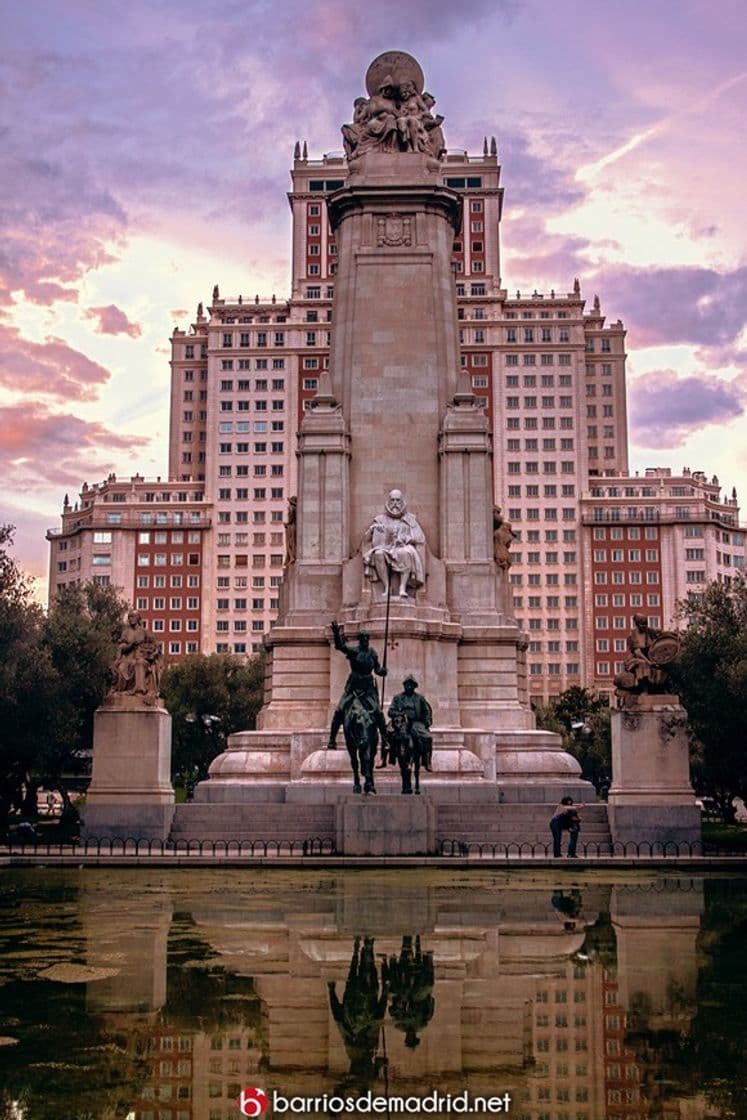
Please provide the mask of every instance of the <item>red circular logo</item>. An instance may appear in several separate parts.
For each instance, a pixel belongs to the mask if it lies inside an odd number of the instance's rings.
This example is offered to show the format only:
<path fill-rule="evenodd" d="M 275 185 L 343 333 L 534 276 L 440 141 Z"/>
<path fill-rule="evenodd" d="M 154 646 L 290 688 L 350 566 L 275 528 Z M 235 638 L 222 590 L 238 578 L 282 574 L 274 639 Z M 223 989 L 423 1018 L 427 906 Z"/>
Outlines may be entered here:
<path fill-rule="evenodd" d="M 260 1117 L 269 1109 L 270 1103 L 270 1099 L 263 1089 L 256 1087 L 251 1087 L 243 1090 L 240 1095 L 237 1101 L 238 1108 L 242 1115 L 249 1117 Z"/>

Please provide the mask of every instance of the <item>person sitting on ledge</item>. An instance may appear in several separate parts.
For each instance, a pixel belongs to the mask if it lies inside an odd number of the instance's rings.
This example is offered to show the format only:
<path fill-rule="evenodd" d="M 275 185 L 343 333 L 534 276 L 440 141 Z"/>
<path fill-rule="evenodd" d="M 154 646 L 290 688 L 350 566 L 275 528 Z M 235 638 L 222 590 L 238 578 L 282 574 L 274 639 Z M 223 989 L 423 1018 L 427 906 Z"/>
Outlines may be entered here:
<path fill-rule="evenodd" d="M 563 831 L 569 831 L 568 857 L 575 859 L 577 855 L 576 851 L 580 826 L 580 819 L 572 797 L 566 795 L 561 800 L 550 821 L 550 828 L 553 839 L 553 857 L 558 859 L 561 855 L 561 840 Z"/>

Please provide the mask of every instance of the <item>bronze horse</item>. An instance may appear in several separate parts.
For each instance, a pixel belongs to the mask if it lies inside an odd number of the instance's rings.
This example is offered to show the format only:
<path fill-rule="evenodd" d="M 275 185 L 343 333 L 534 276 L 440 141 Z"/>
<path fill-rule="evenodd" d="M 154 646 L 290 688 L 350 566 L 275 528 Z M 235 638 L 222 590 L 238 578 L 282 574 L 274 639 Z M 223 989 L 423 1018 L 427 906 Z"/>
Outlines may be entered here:
<path fill-rule="evenodd" d="M 389 747 L 389 762 L 398 762 L 402 781 L 402 794 L 420 794 L 419 782 L 420 768 L 423 761 L 420 743 L 410 734 L 408 718 L 404 712 L 394 712 L 391 718 L 391 730 L 388 735 Z M 414 766 L 415 787 L 413 791 L 412 776 Z"/>
<path fill-rule="evenodd" d="M 354 696 L 346 711 L 343 724 L 343 730 L 347 749 L 350 757 L 354 778 L 353 793 L 361 793 L 361 775 L 364 781 L 363 792 L 367 794 L 375 793 L 373 770 L 378 740 L 378 732 L 374 716 L 356 695 Z"/>

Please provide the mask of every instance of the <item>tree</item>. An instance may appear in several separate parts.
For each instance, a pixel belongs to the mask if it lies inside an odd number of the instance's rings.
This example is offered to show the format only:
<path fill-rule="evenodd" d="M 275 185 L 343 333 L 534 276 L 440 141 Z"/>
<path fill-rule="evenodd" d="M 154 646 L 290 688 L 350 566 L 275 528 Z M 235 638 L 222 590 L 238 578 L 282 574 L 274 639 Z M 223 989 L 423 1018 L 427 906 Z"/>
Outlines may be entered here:
<path fill-rule="evenodd" d="M 264 669 L 263 657 L 258 656 L 245 663 L 229 654 L 194 655 L 170 667 L 163 673 L 161 690 L 166 706 L 173 718 L 172 776 L 178 781 L 202 780 L 207 777 L 210 762 L 225 749 L 228 735 L 236 731 L 255 728 L 257 714 L 262 704 Z"/>
<path fill-rule="evenodd" d="M 610 712 L 606 699 L 577 686 L 571 686 L 550 703 L 536 706 L 535 711 L 539 728 L 562 734 L 564 748 L 577 759 L 581 766 L 581 777 L 593 783 L 597 792 L 605 792 L 609 785 L 611 773 L 611 747 Z"/>
<path fill-rule="evenodd" d="M 108 668 L 113 659 L 124 603 L 111 588 L 90 584 L 64 586 L 52 602 L 47 616 L 31 599 L 29 583 L 9 552 L 14 533 L 13 526 L 0 526 L 0 727 L 3 738 L 0 753 L 0 828 L 4 828 L 13 804 L 32 816 L 36 810 L 36 790 L 43 784 L 59 789 L 66 800 L 67 793 L 60 779 L 63 772 L 82 770 L 92 745 L 93 713 L 103 700 L 108 684 Z"/>
<path fill-rule="evenodd" d="M 123 614 L 128 605 L 112 587 L 97 585 L 91 581 L 85 584 L 69 584 L 60 588 L 52 602 L 42 629 L 42 643 L 55 673 L 56 684 L 51 715 L 52 734 L 37 752 L 34 769 L 44 785 L 57 789 L 62 772 L 82 772 L 93 746 L 93 718 L 95 710 L 101 705 L 111 683 L 110 668 L 115 658 Z"/>
<path fill-rule="evenodd" d="M 0 736 L 0 830 L 4 827 L 13 804 L 20 805 L 21 793 L 39 747 L 49 736 L 49 691 L 55 674 L 41 640 L 44 618 L 41 608 L 31 601 L 29 584 L 9 551 L 12 546 L 15 527 L 3 524 L 0 528 Z"/>
<path fill-rule="evenodd" d="M 698 793 L 713 798 L 725 822 L 730 823 L 735 819 L 734 797 L 747 798 L 747 757 L 744 714 L 747 703 L 747 582 L 741 576 L 728 585 L 717 582 L 711 583 L 701 595 L 692 593 L 679 606 L 680 616 L 688 625 L 682 636 L 681 655 L 671 668 L 672 683 L 688 713 L 691 736 L 691 760 L 694 784 Z"/>

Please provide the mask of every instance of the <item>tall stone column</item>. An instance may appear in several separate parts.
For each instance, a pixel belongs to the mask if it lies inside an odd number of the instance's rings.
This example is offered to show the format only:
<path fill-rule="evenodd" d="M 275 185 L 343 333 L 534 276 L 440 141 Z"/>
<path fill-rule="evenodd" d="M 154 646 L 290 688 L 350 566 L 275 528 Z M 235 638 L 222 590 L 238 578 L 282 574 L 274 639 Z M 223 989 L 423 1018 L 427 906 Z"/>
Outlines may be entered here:
<path fill-rule="evenodd" d="M 557 800 L 563 792 L 585 800 L 592 787 L 577 781 L 581 767 L 563 751 L 559 737 L 537 732 L 527 700 L 522 635 L 514 618 L 506 571 L 495 562 L 493 535 L 493 467 L 490 425 L 461 370 L 453 246 L 462 222 L 460 193 L 443 185 L 443 135 L 417 61 L 404 53 L 390 51 L 373 61 L 365 77 L 369 99 L 357 99 L 354 123 L 342 127 L 348 156 L 348 180 L 328 198 L 329 223 L 338 246 L 330 372 L 300 430 L 296 557 L 287 571 L 278 618 L 267 639 L 269 655 L 265 702 L 257 732 L 232 735 L 228 752 L 213 763 L 210 776 L 229 787 L 247 771 L 265 780 L 340 783 L 348 765 L 321 740 L 346 681 L 348 661 L 331 648 L 331 619 L 343 625 L 348 642 L 364 627 L 395 682 L 385 692 L 397 691 L 405 673 L 414 673 L 433 708 L 434 783 L 480 785 L 486 800 L 516 799 L 529 782 L 528 799 Z M 266 741 L 275 732 L 284 746 Z"/>

